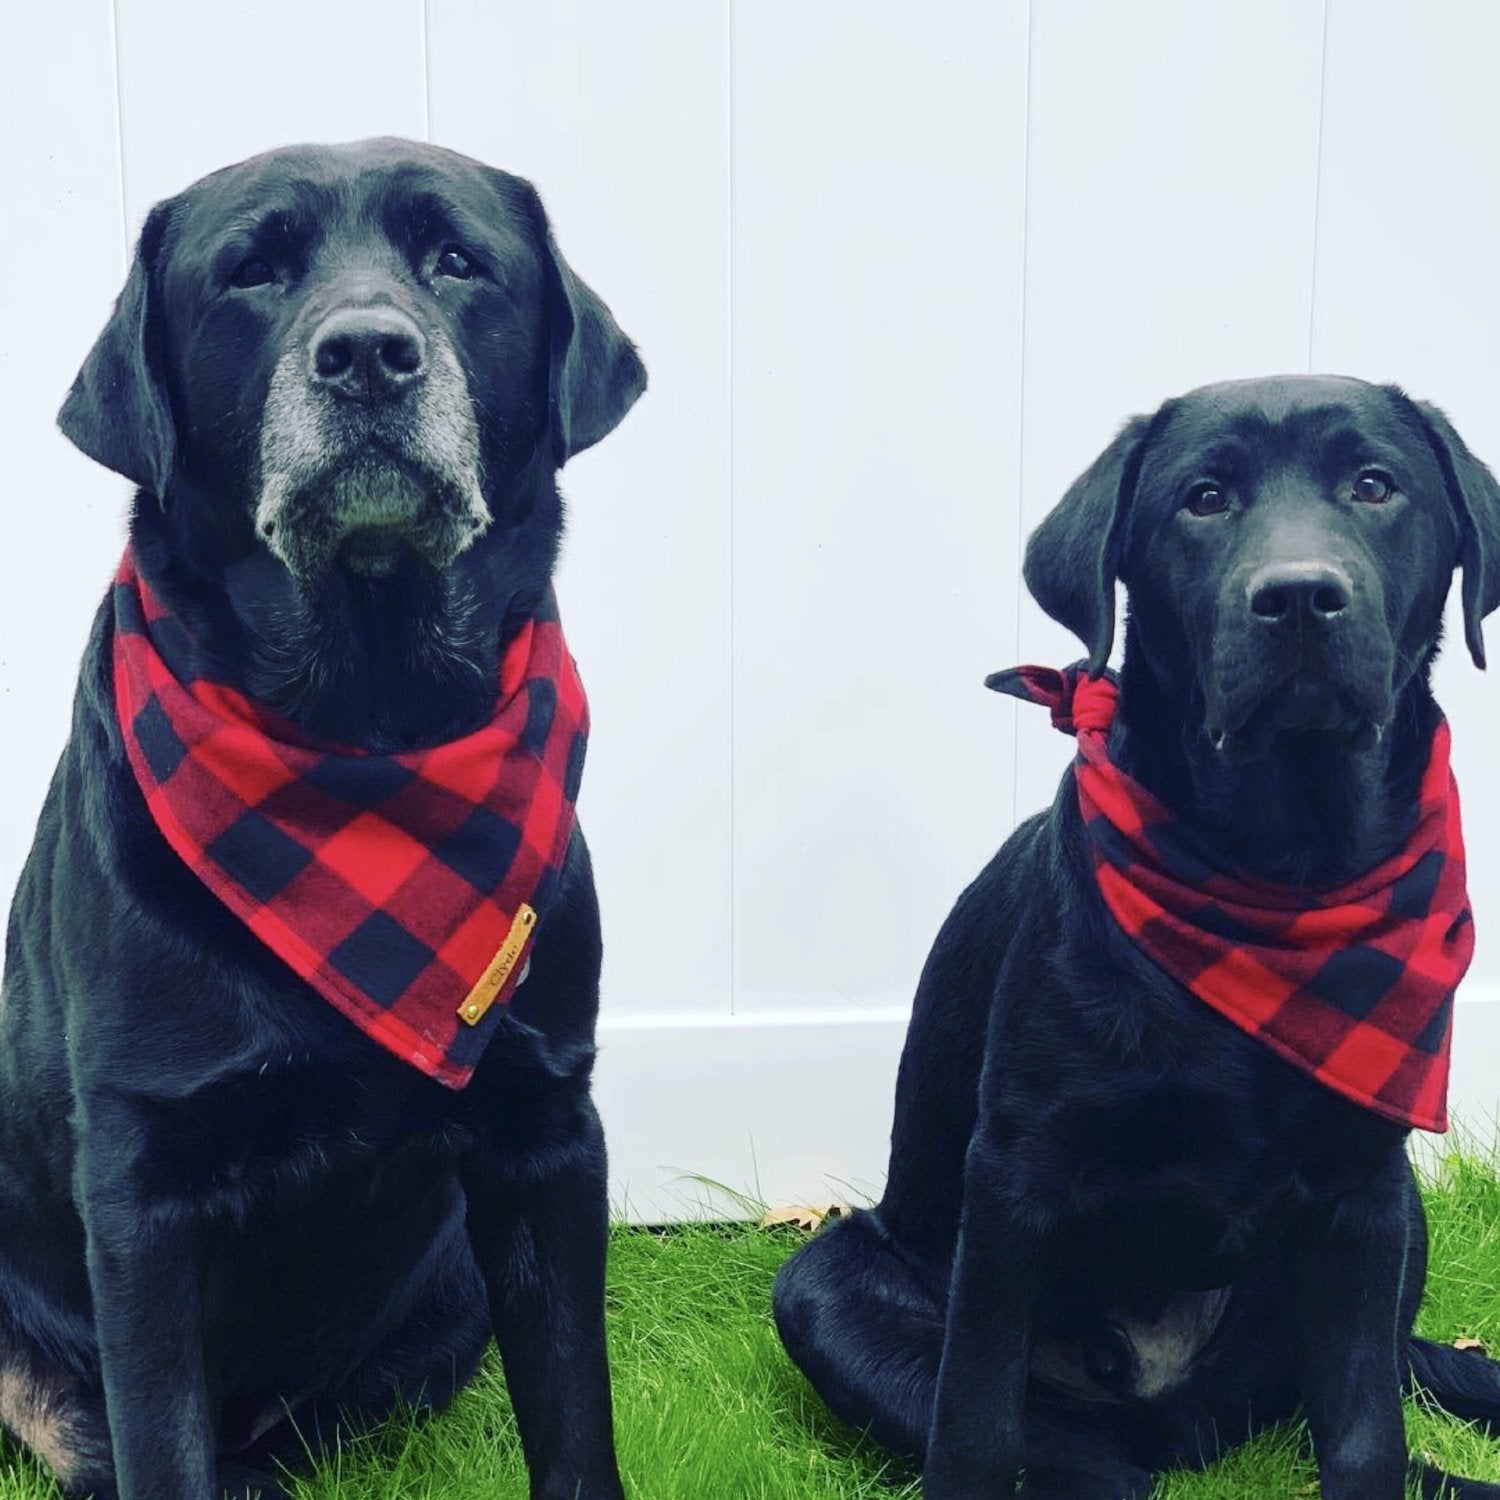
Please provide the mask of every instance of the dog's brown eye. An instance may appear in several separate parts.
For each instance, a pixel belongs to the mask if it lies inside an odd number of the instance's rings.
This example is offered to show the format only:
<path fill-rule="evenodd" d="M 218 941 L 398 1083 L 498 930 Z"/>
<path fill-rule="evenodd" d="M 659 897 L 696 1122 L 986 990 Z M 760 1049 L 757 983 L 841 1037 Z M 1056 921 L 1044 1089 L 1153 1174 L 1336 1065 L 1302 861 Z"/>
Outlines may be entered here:
<path fill-rule="evenodd" d="M 241 262 L 231 274 L 230 281 L 232 286 L 242 289 L 248 289 L 268 284 L 275 279 L 274 269 L 265 258 L 251 255 Z"/>
<path fill-rule="evenodd" d="M 435 264 L 435 270 L 437 274 L 457 279 L 470 279 L 475 273 L 475 266 L 471 258 L 460 248 L 453 246 L 448 246 L 440 253 Z"/>
<path fill-rule="evenodd" d="M 1394 484 L 1388 475 L 1376 470 L 1368 470 L 1361 473 L 1356 479 L 1353 492 L 1355 499 L 1369 503 L 1381 503 L 1389 499 L 1394 490 Z"/>
<path fill-rule="evenodd" d="M 1228 496 L 1222 488 L 1213 484 L 1199 484 L 1190 491 L 1186 501 L 1186 509 L 1195 516 L 1204 517 L 1222 513 L 1228 509 Z"/>

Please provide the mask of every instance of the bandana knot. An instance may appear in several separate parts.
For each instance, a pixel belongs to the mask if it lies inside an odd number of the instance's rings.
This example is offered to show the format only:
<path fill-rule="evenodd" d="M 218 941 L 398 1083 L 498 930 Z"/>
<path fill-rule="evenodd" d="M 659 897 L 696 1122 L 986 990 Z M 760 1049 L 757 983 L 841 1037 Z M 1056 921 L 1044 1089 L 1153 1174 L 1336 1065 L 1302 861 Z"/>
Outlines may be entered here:
<path fill-rule="evenodd" d="M 992 674 L 986 680 L 986 687 L 1049 707 L 1054 728 L 1071 735 L 1105 734 L 1112 723 L 1118 700 L 1118 689 L 1112 676 L 1090 677 L 1080 663 L 1062 670 L 1036 666 L 1023 666 Z"/>
<path fill-rule="evenodd" d="M 451 1089 L 466 1085 L 527 968 L 536 932 L 547 918 L 570 842 L 588 729 L 587 704 L 550 596 L 502 650 L 496 704 L 487 723 L 452 742 L 386 756 L 317 744 L 229 681 L 206 675 L 189 632 L 142 578 L 128 549 L 113 584 L 115 711 L 130 763 L 155 824 L 193 873 L 270 949 L 341 1014 L 385 1049 Z"/>
<path fill-rule="evenodd" d="M 1073 774 L 1097 887 L 1108 911 L 1129 940 L 1152 962 L 1206 1004 L 1282 1058 L 1344 1097 L 1404 1126 L 1445 1131 L 1453 995 L 1471 960 L 1474 937 L 1467 896 L 1458 793 L 1450 767 L 1449 726 L 1439 721 L 1419 790 L 1416 826 L 1403 846 L 1373 869 L 1338 889 L 1314 891 L 1277 884 L 1231 865 L 1149 791 L 1110 760 L 1107 737 L 1119 699 L 1112 677 L 1091 678 L 1079 664 L 1061 671 L 1027 665 L 991 675 L 986 686 L 1049 708 L 1054 726 L 1079 738 Z"/>

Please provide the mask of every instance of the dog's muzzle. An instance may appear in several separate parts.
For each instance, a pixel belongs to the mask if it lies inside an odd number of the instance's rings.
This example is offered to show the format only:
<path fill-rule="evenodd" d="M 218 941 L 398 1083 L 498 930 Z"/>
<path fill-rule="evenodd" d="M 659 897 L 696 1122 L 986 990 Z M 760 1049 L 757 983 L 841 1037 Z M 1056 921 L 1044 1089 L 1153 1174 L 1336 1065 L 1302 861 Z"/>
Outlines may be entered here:
<path fill-rule="evenodd" d="M 468 387 L 456 354 L 445 338 L 425 334 L 405 312 L 388 304 L 335 308 L 281 357 L 273 373 L 264 410 L 260 448 L 260 485 L 253 519 L 259 536 L 300 583 L 311 583 L 337 562 L 365 576 L 384 577 L 407 555 L 438 571 L 446 567 L 486 529 L 491 518 L 482 493 L 477 426 Z"/>
<path fill-rule="evenodd" d="M 1333 559 L 1276 561 L 1255 568 L 1225 588 L 1206 672 L 1207 735 L 1220 752 L 1232 756 L 1259 754 L 1282 733 L 1329 734 L 1357 741 L 1380 738 L 1393 710 L 1394 652 L 1376 587 Z"/>

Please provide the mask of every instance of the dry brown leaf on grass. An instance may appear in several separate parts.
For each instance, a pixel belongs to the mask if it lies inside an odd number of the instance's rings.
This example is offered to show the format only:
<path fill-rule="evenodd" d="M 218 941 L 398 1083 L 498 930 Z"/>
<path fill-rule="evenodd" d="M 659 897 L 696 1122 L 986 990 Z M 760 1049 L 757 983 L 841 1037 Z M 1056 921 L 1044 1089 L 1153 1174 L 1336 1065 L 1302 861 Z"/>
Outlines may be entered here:
<path fill-rule="evenodd" d="M 1471 1337 L 1460 1337 L 1453 1340 L 1452 1347 L 1457 1350 L 1464 1351 L 1474 1351 L 1483 1356 L 1488 1356 L 1487 1346 L 1483 1340 Z"/>
<path fill-rule="evenodd" d="M 765 1229 L 783 1226 L 793 1226 L 809 1234 L 818 1230 L 827 1219 L 847 1217 L 852 1211 L 848 1204 L 835 1202 L 821 1205 L 796 1205 L 767 1209 L 760 1222 L 760 1228 Z"/>

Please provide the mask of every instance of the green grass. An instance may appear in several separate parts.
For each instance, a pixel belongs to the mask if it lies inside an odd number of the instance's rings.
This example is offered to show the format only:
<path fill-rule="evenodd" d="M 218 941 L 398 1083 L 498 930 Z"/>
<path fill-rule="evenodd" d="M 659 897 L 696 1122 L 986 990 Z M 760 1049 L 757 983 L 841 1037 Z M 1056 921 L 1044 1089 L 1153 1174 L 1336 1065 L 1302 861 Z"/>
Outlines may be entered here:
<path fill-rule="evenodd" d="M 918 1500 L 914 1476 L 833 1420 L 789 1363 L 777 1343 L 767 1312 L 770 1278 L 801 1237 L 793 1230 L 765 1232 L 746 1226 L 697 1226 L 659 1234 L 618 1227 L 611 1243 L 609 1316 L 620 1462 L 629 1492 L 643 1500 Z M 300 1500 L 500 1500 L 526 1495 L 525 1477 L 502 1380 L 493 1359 L 447 1414 L 422 1426 L 394 1423 L 296 1490 Z M 1481 1157 L 1456 1151 L 1427 1165 L 1432 1264 L 1420 1331 L 1436 1340 L 1475 1335 L 1500 1350 L 1500 1173 Z M 1305 1437 L 1299 1427 L 1266 1433 L 1204 1474 L 1170 1475 L 1158 1490 L 1158 1500 L 1264 1500 L 1317 1494 Z M 1447 1417 L 1411 1406 L 1407 1419 L 1412 1445 L 1452 1471 L 1500 1482 L 1500 1440 L 1489 1440 Z M 30 1459 L 0 1450 L 0 1500 L 56 1500 L 55 1489 Z"/>

